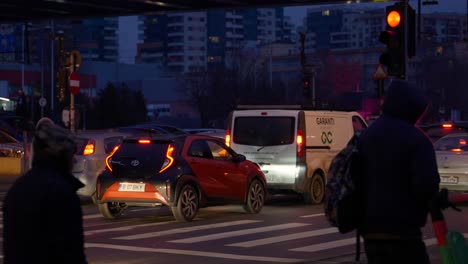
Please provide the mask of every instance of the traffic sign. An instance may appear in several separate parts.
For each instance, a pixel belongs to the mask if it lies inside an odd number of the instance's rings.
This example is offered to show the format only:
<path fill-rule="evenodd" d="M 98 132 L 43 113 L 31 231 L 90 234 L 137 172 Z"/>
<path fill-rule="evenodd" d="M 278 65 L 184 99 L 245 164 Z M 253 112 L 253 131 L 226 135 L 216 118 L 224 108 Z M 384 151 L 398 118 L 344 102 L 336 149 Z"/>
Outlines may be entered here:
<path fill-rule="evenodd" d="M 387 73 L 383 67 L 382 64 L 379 64 L 376 69 L 373 75 L 372 74 L 372 78 L 377 80 L 380 79 L 384 79 L 388 77 Z"/>
<path fill-rule="evenodd" d="M 69 80 L 69 84 L 70 92 L 74 95 L 78 94 L 80 90 L 80 81 L 79 76 L 76 72 L 72 72 L 70 75 Z"/>
<path fill-rule="evenodd" d="M 42 97 L 39 99 L 39 103 L 40 107 L 45 107 L 47 103 L 47 102 L 46 98 Z"/>

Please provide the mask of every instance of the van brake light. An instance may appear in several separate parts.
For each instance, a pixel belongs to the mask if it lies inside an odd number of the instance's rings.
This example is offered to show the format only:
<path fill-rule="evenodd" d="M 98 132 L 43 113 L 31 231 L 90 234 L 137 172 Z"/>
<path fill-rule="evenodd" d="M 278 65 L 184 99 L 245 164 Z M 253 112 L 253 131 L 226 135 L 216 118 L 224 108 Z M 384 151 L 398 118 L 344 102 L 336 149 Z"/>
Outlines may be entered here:
<path fill-rule="evenodd" d="M 298 157 L 302 157 L 304 154 L 304 148 L 305 146 L 304 141 L 303 134 L 302 130 L 298 130 L 297 136 L 296 139 L 297 151 L 297 155 Z"/>
<path fill-rule="evenodd" d="M 120 145 L 116 145 L 118 146 L 115 146 L 111 153 L 107 156 L 105 160 L 106 166 L 109 170 L 111 172 L 112 172 L 111 159 L 112 157 L 115 153 L 120 147 Z"/>

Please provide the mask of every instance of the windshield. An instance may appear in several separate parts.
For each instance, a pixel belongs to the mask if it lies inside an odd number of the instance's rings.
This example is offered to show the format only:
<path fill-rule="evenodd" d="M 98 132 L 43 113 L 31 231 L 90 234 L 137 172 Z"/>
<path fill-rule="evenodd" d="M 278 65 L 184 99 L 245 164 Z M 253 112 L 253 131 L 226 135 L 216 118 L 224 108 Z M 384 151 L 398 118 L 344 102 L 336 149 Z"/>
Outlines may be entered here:
<path fill-rule="evenodd" d="M 284 145 L 293 143 L 295 130 L 294 121 L 294 117 L 237 117 L 234 124 L 233 139 L 233 143 L 239 144 L 261 146 L 265 146 Z"/>

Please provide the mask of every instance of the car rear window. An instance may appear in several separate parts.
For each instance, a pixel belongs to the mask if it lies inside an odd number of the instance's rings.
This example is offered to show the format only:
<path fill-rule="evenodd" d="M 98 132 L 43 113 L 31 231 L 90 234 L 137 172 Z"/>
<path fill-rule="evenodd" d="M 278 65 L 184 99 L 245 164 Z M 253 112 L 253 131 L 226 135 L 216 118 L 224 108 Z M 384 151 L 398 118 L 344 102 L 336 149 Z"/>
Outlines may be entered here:
<path fill-rule="evenodd" d="M 239 144 L 261 146 L 286 145 L 294 142 L 295 125 L 295 121 L 294 117 L 278 117 L 270 116 L 268 117 L 237 117 L 234 122 L 233 137 L 233 143 Z"/>
<path fill-rule="evenodd" d="M 425 130 L 426 133 L 431 139 L 434 142 L 441 138 L 450 134 L 465 132 L 468 132 L 468 128 L 453 126 L 455 127 L 446 127 L 439 126 L 435 127 L 429 128 Z"/>
<path fill-rule="evenodd" d="M 127 177 L 145 177 L 153 175 L 159 172 L 165 160 L 169 142 L 163 142 L 139 143 L 137 141 L 124 141 L 119 149 L 112 158 L 113 173 L 118 176 Z"/>
<path fill-rule="evenodd" d="M 435 142 L 434 147 L 435 151 L 444 151 L 463 152 L 468 151 L 468 136 L 450 136 L 448 137 L 442 138 Z"/>

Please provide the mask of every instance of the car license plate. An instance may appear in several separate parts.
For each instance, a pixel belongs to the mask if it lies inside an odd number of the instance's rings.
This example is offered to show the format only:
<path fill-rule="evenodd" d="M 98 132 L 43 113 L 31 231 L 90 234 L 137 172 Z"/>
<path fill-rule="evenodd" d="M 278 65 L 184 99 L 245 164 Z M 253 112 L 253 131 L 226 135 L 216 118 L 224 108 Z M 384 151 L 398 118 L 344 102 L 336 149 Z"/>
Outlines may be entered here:
<path fill-rule="evenodd" d="M 454 176 L 441 176 L 441 183 L 457 184 L 458 182 L 458 177 Z"/>
<path fill-rule="evenodd" d="M 119 183 L 119 186 L 118 191 L 136 192 L 144 192 L 145 190 L 145 184 L 135 183 Z"/>

